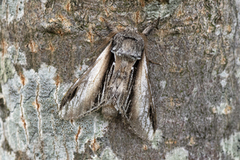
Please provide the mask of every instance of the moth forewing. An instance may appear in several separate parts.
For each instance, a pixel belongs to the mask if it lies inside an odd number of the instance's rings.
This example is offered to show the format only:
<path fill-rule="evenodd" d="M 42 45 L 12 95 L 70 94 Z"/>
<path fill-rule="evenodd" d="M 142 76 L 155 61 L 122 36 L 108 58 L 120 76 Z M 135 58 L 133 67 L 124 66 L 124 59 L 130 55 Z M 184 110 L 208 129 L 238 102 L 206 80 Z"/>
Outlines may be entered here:
<path fill-rule="evenodd" d="M 111 55 L 112 42 L 110 42 L 106 48 L 104 50 L 99 56 L 91 68 L 90 68 L 84 73 L 82 77 L 75 82 L 70 88 L 64 96 L 61 103 L 60 108 L 60 116 L 64 119 L 76 119 L 80 118 L 93 111 L 98 109 L 98 108 L 102 106 L 95 104 L 96 98 L 101 94 L 101 90 L 103 86 L 103 83 L 105 76 L 106 73 L 109 68 L 109 62 L 110 64 L 112 53 Z"/>
<path fill-rule="evenodd" d="M 148 73 L 147 62 L 145 52 L 144 52 L 142 56 L 142 58 L 139 62 L 136 73 L 135 82 L 135 83 L 133 87 L 133 92 L 131 101 L 132 101 L 131 105 L 129 121 L 131 127 L 138 136 L 144 139 L 152 140 L 156 129 L 156 116 L 155 107 L 153 104 L 151 94 L 151 90 L 148 78 Z"/>

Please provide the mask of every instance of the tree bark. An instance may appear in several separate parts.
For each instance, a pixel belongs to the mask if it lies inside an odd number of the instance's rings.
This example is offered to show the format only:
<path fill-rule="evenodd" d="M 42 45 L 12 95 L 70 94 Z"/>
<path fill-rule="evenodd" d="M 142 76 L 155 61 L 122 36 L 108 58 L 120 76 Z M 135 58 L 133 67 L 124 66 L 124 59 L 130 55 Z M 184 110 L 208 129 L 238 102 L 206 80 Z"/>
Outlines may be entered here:
<path fill-rule="evenodd" d="M 1 31 L 0 35 L 1 49 L 0 84 L 0 159 L 6 160 L 11 159 L 165 159 L 170 160 L 183 159 L 239 159 L 240 154 L 240 39 L 239 23 L 240 19 L 240 1 L 236 0 L 197 0 L 155 1 L 133 0 L 129 1 L 113 0 L 88 0 L 84 1 L 76 0 L 63 0 L 59 1 L 51 0 L 32 1 L 16 0 L 2 0 L 0 4 Z M 71 83 L 83 73 L 96 59 L 99 54 L 97 48 L 101 47 L 109 32 L 105 24 L 104 19 L 116 29 L 135 28 L 140 32 L 159 16 L 160 22 L 147 38 L 147 56 L 149 60 L 148 67 L 154 103 L 156 107 L 158 127 L 153 141 L 143 140 L 131 132 L 121 119 L 110 121 L 103 118 L 101 112 L 93 113 L 76 121 L 69 121 L 61 119 L 58 114 L 61 100 Z"/>

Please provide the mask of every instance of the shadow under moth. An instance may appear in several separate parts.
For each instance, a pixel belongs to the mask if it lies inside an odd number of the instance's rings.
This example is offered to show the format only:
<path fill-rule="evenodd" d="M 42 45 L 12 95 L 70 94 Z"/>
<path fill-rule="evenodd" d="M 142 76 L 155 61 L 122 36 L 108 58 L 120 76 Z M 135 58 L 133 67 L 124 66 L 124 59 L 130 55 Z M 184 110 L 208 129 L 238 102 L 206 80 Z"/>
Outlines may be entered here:
<path fill-rule="evenodd" d="M 100 109 L 104 117 L 109 120 L 117 117 L 120 113 L 123 122 L 130 126 L 131 130 L 138 136 L 143 139 L 152 140 L 157 126 L 155 106 L 153 105 L 150 86 L 148 78 L 148 72 L 146 54 L 146 35 L 158 24 L 158 20 L 146 28 L 142 33 L 138 33 L 136 30 L 132 29 L 116 32 L 112 37 L 103 51 L 96 60 L 94 64 L 73 84 L 66 93 L 63 98 L 60 105 L 60 115 L 63 119 L 72 120 L 81 118 L 90 113 Z"/>

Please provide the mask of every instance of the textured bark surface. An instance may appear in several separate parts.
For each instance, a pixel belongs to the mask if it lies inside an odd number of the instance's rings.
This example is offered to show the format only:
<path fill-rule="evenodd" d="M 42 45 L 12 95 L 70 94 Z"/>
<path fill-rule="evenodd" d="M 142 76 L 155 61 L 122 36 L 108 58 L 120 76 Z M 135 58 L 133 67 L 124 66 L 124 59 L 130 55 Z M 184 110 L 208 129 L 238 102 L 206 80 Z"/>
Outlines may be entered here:
<path fill-rule="evenodd" d="M 43 0 L 39 1 L 9 0 L 0 0 L 0 21 L 1 25 L 0 40 L 1 44 L 0 51 L 0 84 L 0 159 L 6 160 L 11 159 L 165 159 L 170 160 L 183 159 L 240 159 L 240 153 L 240 39 L 239 23 L 240 19 L 240 0 L 195 0 L 189 1 L 183 0 L 155 1 L 133 0 L 88 0 L 84 1 L 76 0 Z M 99 54 L 95 48 L 98 48 L 109 33 L 103 21 L 103 17 L 116 28 L 132 27 L 142 31 L 148 24 L 160 15 L 161 19 L 159 26 L 148 37 L 147 51 L 150 62 L 148 66 L 153 98 L 157 109 L 158 129 L 154 140 L 150 142 L 136 137 L 120 119 L 111 122 L 104 119 L 99 111 L 76 121 L 66 121 L 59 118 L 58 113 L 58 107 L 62 97 L 71 83 L 77 78 L 92 64 Z"/>

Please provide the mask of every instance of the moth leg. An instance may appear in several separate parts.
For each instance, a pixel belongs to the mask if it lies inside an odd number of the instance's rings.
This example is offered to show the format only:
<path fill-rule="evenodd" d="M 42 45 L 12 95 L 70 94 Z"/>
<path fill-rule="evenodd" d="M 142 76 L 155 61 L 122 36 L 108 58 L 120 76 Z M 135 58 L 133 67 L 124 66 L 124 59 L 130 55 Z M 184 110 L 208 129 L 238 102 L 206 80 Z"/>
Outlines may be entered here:
<path fill-rule="evenodd" d="M 87 111 L 83 114 L 78 116 L 77 119 L 80 118 L 81 118 L 91 113 L 96 111 L 101 108 L 102 104 L 103 106 L 104 101 L 100 102 L 102 103 L 98 103 L 98 105 L 94 107 L 92 106 L 90 107 L 91 109 Z M 74 105 L 77 105 L 77 101 L 76 102 L 75 100 Z M 69 107 L 69 103 L 66 107 L 68 108 Z"/>
<path fill-rule="evenodd" d="M 81 118 L 87 115 L 92 113 L 93 112 L 94 112 L 98 110 L 103 106 L 105 102 L 103 100 L 102 102 L 97 105 L 98 106 L 92 107 L 91 108 L 91 109 L 83 114 L 83 115 L 78 116 L 77 119 L 80 118 Z"/>
<path fill-rule="evenodd" d="M 111 76 L 112 76 L 113 71 L 115 64 L 116 63 L 113 63 L 110 69 L 109 73 L 107 77 L 107 83 L 109 84 Z"/>
<path fill-rule="evenodd" d="M 101 98 L 100 94 L 98 94 L 98 98 L 97 103 L 99 104 L 100 103 L 102 98 Z"/>
<path fill-rule="evenodd" d="M 127 112 L 129 108 L 131 101 L 132 100 L 128 101 L 131 91 L 132 86 L 131 88 L 130 86 L 130 89 L 128 93 L 128 95 L 123 105 L 121 105 L 123 104 L 118 102 L 117 105 L 118 107 L 116 108 L 119 108 L 119 111 L 123 118 L 127 118 L 128 120 L 127 113 Z"/>
<path fill-rule="evenodd" d="M 120 111 L 123 117 L 126 118 L 127 118 L 127 112 L 129 108 L 131 101 L 130 99 L 129 101 L 130 93 L 131 95 L 132 86 L 133 85 L 131 85 L 129 90 L 127 91 L 129 91 L 125 101 L 123 105 L 120 104 L 120 107 L 117 108 L 120 108 Z"/>
<path fill-rule="evenodd" d="M 130 82 L 128 86 L 128 90 L 131 91 L 130 89 L 132 88 L 133 83 L 132 79 L 133 80 L 134 67 L 132 67 L 132 69 L 129 82 Z M 130 95 L 130 94 L 129 93 L 129 95 Z"/>
<path fill-rule="evenodd" d="M 123 115 L 122 113 L 123 117 L 124 118 L 128 120 L 131 118 L 128 118 L 127 113 L 127 112 L 131 103 L 131 99 L 129 102 L 125 104 L 123 110 Z"/>
<path fill-rule="evenodd" d="M 105 96 L 106 87 L 107 85 L 107 77 L 106 75 L 103 87 L 102 96 L 100 101 L 103 101 Z"/>

